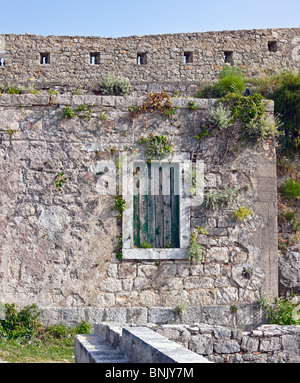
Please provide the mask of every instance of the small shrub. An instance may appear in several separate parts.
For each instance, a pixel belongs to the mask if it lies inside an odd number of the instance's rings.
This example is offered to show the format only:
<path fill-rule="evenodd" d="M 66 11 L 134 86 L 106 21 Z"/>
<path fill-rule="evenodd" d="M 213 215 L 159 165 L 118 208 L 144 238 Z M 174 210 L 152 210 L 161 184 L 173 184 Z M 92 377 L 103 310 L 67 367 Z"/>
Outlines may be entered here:
<path fill-rule="evenodd" d="M 265 116 L 265 112 L 266 108 L 263 102 L 263 98 L 260 94 L 256 94 L 249 96 L 242 96 L 234 93 L 230 93 L 223 97 L 219 100 L 226 105 L 230 109 L 231 109 L 234 120 L 239 120 L 243 124 L 248 124 L 252 120 L 261 120 L 261 118 Z"/>
<path fill-rule="evenodd" d="M 160 135 L 154 135 L 150 134 L 149 136 L 140 140 L 139 143 L 142 144 L 146 145 L 146 152 L 147 162 L 150 163 L 151 159 L 156 160 L 160 160 L 168 156 L 169 155 L 174 153 L 174 151 L 171 145 L 170 145 L 168 137 L 167 137 L 163 135 L 159 136 Z"/>
<path fill-rule="evenodd" d="M 236 68 L 230 66 L 226 66 L 221 72 L 219 76 L 220 80 L 216 83 L 214 87 L 216 91 L 219 95 L 219 97 L 222 97 L 229 93 L 235 93 L 241 96 L 244 92 L 246 87 L 244 78 L 241 72 Z"/>
<path fill-rule="evenodd" d="M 288 72 L 286 71 L 278 76 L 279 86 L 271 93 L 270 97 L 274 102 L 274 111 L 280 115 L 281 121 L 283 124 L 279 129 L 284 133 L 279 138 L 279 142 L 278 151 L 292 156 L 299 153 L 300 143 L 300 71 L 297 73 Z"/>
<path fill-rule="evenodd" d="M 246 89 L 245 80 L 243 74 L 236 68 L 230 66 L 226 66 L 219 74 L 219 80 L 213 84 L 208 84 L 203 86 L 198 92 L 196 96 L 200 98 L 219 98 L 224 96 L 229 93 L 234 93 L 238 95 L 242 95 Z"/>
<path fill-rule="evenodd" d="M 213 190 L 206 193 L 205 192 L 204 199 L 204 203 L 205 207 L 206 207 L 213 210 L 221 209 L 225 207 L 230 206 L 233 202 L 236 196 L 237 191 L 241 188 L 238 186 L 232 189 L 226 186 L 225 186 L 223 190 L 219 191 Z"/>
<path fill-rule="evenodd" d="M 191 232 L 189 244 L 187 254 L 187 258 L 190 263 L 194 260 L 196 263 L 200 263 L 203 259 L 203 253 L 204 247 L 197 243 L 197 241 L 199 234 L 202 234 L 207 233 L 206 229 L 200 227 L 195 229 Z"/>
<path fill-rule="evenodd" d="M 16 303 L 11 304 L 5 303 L 5 319 L 0 321 L 0 337 L 7 337 L 8 339 L 27 338 L 31 338 L 41 328 L 41 324 L 39 320 L 40 313 L 36 305 L 28 305 L 18 312 Z"/>
<path fill-rule="evenodd" d="M 91 324 L 86 322 L 87 321 L 82 321 L 78 326 L 71 330 L 71 335 L 85 334 L 89 334 L 91 332 L 92 326 Z"/>
<path fill-rule="evenodd" d="M 295 180 L 291 178 L 288 179 L 288 180 L 283 183 L 280 187 L 280 190 L 282 194 L 290 199 L 296 199 L 300 198 L 300 182 Z"/>
<path fill-rule="evenodd" d="M 54 337 L 52 338 L 60 339 L 67 336 L 69 334 L 69 330 L 68 329 L 65 325 L 61 324 L 55 324 L 48 326 L 45 331 L 46 331 L 47 335 Z"/>
<path fill-rule="evenodd" d="M 284 297 L 280 297 L 275 300 L 274 304 L 269 303 L 266 298 L 260 300 L 259 305 L 265 309 L 266 315 L 269 319 L 269 324 L 288 325 L 300 325 L 300 304 L 292 299 L 289 299 Z"/>
<path fill-rule="evenodd" d="M 76 115 L 73 109 L 72 109 L 68 106 L 67 106 L 63 108 L 64 113 L 63 114 L 63 118 L 70 118 L 70 119 L 75 117 Z"/>
<path fill-rule="evenodd" d="M 231 111 L 225 106 L 221 104 L 219 104 L 216 108 L 212 109 L 210 109 L 209 114 L 209 118 L 210 122 L 217 126 L 220 130 L 224 130 L 225 129 L 231 124 L 232 118 Z"/>
<path fill-rule="evenodd" d="M 118 220 L 121 221 L 123 213 L 126 208 L 126 200 L 121 197 L 123 196 L 119 195 L 116 195 L 115 198 L 115 204 L 114 209 L 118 211 L 119 211 L 119 215 Z"/>
<path fill-rule="evenodd" d="M 113 75 L 114 74 L 109 74 L 108 76 L 104 78 L 100 84 L 100 89 L 103 95 L 104 94 L 117 94 L 124 95 L 130 91 L 130 83 L 128 79 L 124 78 L 119 78 Z"/>
<path fill-rule="evenodd" d="M 262 118 L 258 120 L 254 119 L 249 122 L 244 128 L 245 134 L 248 138 L 252 140 L 256 140 L 260 139 L 264 140 L 281 136 L 283 134 L 280 130 L 282 124 L 278 116 L 276 116 L 273 118 L 269 117 Z"/>
<path fill-rule="evenodd" d="M 179 315 L 180 316 L 186 311 L 187 307 L 187 303 L 183 302 L 179 303 L 175 306 L 173 310 L 174 310 L 175 314 Z"/>

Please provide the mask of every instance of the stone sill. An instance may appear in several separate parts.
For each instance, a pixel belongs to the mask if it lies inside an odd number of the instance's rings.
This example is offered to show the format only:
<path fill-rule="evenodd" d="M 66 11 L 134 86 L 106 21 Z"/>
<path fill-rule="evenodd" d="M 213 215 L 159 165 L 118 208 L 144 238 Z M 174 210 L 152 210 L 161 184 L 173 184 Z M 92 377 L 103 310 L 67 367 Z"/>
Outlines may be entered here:
<path fill-rule="evenodd" d="M 181 248 L 183 249 L 177 248 L 152 248 L 146 249 L 142 248 L 128 249 L 123 248 L 122 252 L 123 256 L 122 259 L 127 260 L 131 260 L 135 259 L 142 260 L 179 260 L 183 259 L 187 260 L 187 249 Z"/>

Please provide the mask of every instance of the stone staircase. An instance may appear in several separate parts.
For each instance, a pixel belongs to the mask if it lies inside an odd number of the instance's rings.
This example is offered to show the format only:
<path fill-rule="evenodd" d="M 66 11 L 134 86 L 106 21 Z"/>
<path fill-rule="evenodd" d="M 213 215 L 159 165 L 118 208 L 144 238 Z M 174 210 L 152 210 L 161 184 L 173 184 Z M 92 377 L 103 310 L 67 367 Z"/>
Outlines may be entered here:
<path fill-rule="evenodd" d="M 75 336 L 75 362 L 78 363 L 213 363 L 202 356 L 191 351 L 179 344 L 169 340 L 158 333 L 146 327 L 131 327 L 107 323 L 94 324 L 94 334 L 82 335 Z"/>
<path fill-rule="evenodd" d="M 124 355 L 120 354 L 120 352 L 101 336 L 96 334 L 88 334 L 86 335 L 80 335 L 76 336 L 75 341 L 75 362 L 78 363 L 128 363 L 129 361 Z"/>

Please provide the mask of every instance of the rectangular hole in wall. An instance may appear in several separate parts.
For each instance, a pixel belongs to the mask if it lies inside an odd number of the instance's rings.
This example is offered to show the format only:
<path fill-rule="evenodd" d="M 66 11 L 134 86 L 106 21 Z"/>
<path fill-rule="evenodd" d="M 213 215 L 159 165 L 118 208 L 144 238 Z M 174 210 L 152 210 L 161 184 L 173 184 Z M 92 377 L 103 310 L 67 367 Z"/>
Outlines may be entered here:
<path fill-rule="evenodd" d="M 100 53 L 98 52 L 91 52 L 90 55 L 90 64 L 95 65 L 99 65 L 100 63 Z"/>
<path fill-rule="evenodd" d="M 40 53 L 40 64 L 50 64 L 50 53 Z"/>
<path fill-rule="evenodd" d="M 4 57 L 0 57 L 0 67 L 6 66 L 5 65 L 5 61 Z"/>
<path fill-rule="evenodd" d="M 146 65 L 147 63 L 147 55 L 148 54 L 139 52 L 138 54 L 137 52 L 137 64 L 140 65 Z"/>
<path fill-rule="evenodd" d="M 268 51 L 271 52 L 277 52 L 277 41 L 269 41 L 268 44 Z"/>
<path fill-rule="evenodd" d="M 226 63 L 233 64 L 233 51 L 224 51 L 224 62 Z"/>
<path fill-rule="evenodd" d="M 184 64 L 194 63 L 193 62 L 193 53 L 191 52 L 184 52 Z"/>

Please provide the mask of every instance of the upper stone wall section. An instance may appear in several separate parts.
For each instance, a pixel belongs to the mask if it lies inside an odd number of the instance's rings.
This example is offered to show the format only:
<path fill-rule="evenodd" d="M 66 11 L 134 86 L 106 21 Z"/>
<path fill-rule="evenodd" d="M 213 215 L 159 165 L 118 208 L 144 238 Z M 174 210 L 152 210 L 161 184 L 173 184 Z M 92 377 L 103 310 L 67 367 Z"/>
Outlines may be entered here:
<path fill-rule="evenodd" d="M 213 81 L 225 64 L 244 67 L 251 75 L 267 70 L 294 69 L 300 68 L 300 28 L 286 29 L 241 30 L 233 31 L 137 36 L 117 38 L 62 36 L 12 35 L 14 34 L 0 35 L 0 83 L 31 85 L 38 88 L 60 86 L 64 86 L 64 90 L 69 87 L 79 87 L 97 90 L 100 80 L 110 73 L 129 78 L 136 91 L 156 91 L 154 84 L 168 84 L 164 90 L 181 90 L 179 84 L 196 85 L 201 82 Z"/>

